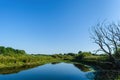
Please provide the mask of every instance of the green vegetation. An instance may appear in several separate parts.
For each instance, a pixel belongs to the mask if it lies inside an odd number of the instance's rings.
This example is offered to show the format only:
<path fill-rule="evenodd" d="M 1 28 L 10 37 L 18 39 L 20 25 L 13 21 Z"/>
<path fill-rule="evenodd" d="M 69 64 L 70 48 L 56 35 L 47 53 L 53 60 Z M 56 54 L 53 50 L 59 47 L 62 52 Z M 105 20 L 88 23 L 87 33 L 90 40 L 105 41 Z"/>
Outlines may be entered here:
<path fill-rule="evenodd" d="M 91 66 L 91 64 L 95 66 L 98 66 L 105 69 L 111 69 L 115 68 L 114 63 L 113 65 L 110 61 L 109 63 L 109 56 L 106 54 L 94 54 L 90 52 L 84 52 L 80 51 L 77 53 L 67 53 L 61 54 L 63 53 L 59 54 L 48 55 L 42 54 L 28 54 L 23 50 L 14 49 L 10 47 L 6 47 L 0 46 L 0 67 L 1 69 L 4 68 L 20 67 L 25 66 L 36 65 L 40 65 L 48 63 L 54 63 L 52 64 L 59 62 L 77 62 L 86 64 L 90 64 Z M 113 56 L 117 56 L 115 55 L 113 54 Z"/>
<path fill-rule="evenodd" d="M 101 55 L 93 54 L 90 52 L 85 52 L 79 51 L 78 53 L 74 53 L 58 54 L 51 55 L 39 54 L 28 54 L 23 50 L 14 49 L 10 47 L 4 48 L 6 47 L 1 46 L 0 49 L 0 68 L 16 67 L 20 66 L 33 65 L 39 65 L 47 63 L 65 62 L 75 62 L 90 63 L 95 64 L 99 63 L 98 64 L 101 62 L 102 64 L 102 62 L 106 62 L 108 59 L 109 58 L 105 55 Z"/>
<path fill-rule="evenodd" d="M 23 50 L 14 49 L 9 47 L 6 48 L 2 46 L 0 48 L 0 68 L 9 67 L 22 66 L 27 65 L 42 64 L 55 61 L 59 61 L 58 60 L 53 58 L 52 56 L 48 56 L 42 55 L 43 56 L 39 55 L 40 56 L 25 54 L 27 53 Z"/>
<path fill-rule="evenodd" d="M 11 67 L 18 66 L 29 65 L 38 64 L 42 64 L 55 61 L 59 61 L 58 60 L 53 58 L 50 56 L 40 56 L 26 55 L 16 54 L 18 55 L 15 54 L 13 55 L 0 55 L 0 67 Z"/>
<path fill-rule="evenodd" d="M 55 62 L 68 61 L 72 60 L 73 58 L 74 57 L 70 54 L 63 54 L 65 55 L 59 54 L 50 55 L 38 54 L 28 54 L 23 50 L 14 49 L 10 47 L 6 47 L 8 48 L 1 46 L 0 47 L 0 68 L 16 67 L 20 66 L 33 65 L 39 65 L 47 63 Z"/>

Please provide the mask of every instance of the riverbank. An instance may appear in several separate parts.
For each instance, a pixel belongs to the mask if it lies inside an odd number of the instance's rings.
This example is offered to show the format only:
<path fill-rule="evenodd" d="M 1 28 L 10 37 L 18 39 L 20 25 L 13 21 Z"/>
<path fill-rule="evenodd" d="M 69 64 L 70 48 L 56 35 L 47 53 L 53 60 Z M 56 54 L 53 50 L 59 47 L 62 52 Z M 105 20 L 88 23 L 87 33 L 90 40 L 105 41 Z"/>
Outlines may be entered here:
<path fill-rule="evenodd" d="M 108 63 L 108 59 L 107 55 L 97 55 L 93 54 L 90 52 L 80 52 L 76 54 L 75 53 L 59 54 L 48 55 L 42 54 L 28 54 L 23 50 L 14 49 L 9 47 L 5 48 L 6 47 L 0 47 L 0 69 L 4 68 L 17 67 L 27 66 L 34 65 L 40 65 L 48 63 L 64 62 L 76 62 L 85 64 L 90 65 L 92 65 L 98 67 L 100 69 L 115 69 L 115 66 L 109 62 Z"/>
<path fill-rule="evenodd" d="M 54 55 L 31 55 L 25 54 L 27 55 L 15 54 L 17 55 L 13 54 L 15 55 L 0 55 L 0 68 L 4 68 L 15 67 L 27 66 L 32 65 L 40 65 L 48 63 L 64 62 L 74 62 L 81 63 L 89 65 L 95 66 L 100 69 L 114 69 L 114 66 L 111 64 L 105 61 L 90 60 L 76 60 L 75 57 L 71 56 L 61 56 L 57 57 Z"/>
<path fill-rule="evenodd" d="M 40 65 L 53 62 L 61 62 L 62 60 L 58 58 L 54 58 L 51 56 L 41 56 L 27 55 L 15 55 L 15 54 L 11 56 L 9 55 L 0 55 L 0 68 L 6 68 L 13 67 L 17 67 L 31 65 Z"/>

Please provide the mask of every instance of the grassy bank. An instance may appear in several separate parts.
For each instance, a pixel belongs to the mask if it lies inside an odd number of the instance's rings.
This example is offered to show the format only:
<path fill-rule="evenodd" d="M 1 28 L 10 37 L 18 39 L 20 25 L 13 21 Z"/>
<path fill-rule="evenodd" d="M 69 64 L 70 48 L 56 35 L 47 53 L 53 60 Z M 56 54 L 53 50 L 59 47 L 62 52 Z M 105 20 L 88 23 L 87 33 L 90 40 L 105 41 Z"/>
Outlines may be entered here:
<path fill-rule="evenodd" d="M 41 56 L 27 55 L 17 55 L 19 54 L 15 55 L 15 54 L 11 56 L 9 55 L 0 55 L 0 68 L 9 67 L 23 66 L 26 65 L 38 65 L 47 63 L 51 62 L 55 62 L 62 61 L 58 58 L 54 58 L 51 56 Z"/>
<path fill-rule="evenodd" d="M 14 49 L 10 47 L 6 47 L 0 46 L 0 68 L 10 67 L 14 67 L 28 65 L 39 65 L 52 62 L 61 62 L 62 60 L 63 59 L 55 55 L 39 55 L 41 54 L 37 55 L 27 54 L 24 50 Z"/>
<path fill-rule="evenodd" d="M 1 46 L 0 49 L 0 68 L 18 67 L 22 66 L 31 65 L 40 65 L 48 63 L 57 62 L 76 62 L 93 65 L 100 67 L 104 69 L 106 68 L 107 69 L 111 69 L 109 68 L 113 69 L 115 67 L 110 63 L 108 62 L 108 58 L 107 55 L 99 55 L 93 54 L 90 52 L 82 52 L 80 51 L 79 53 L 75 53 L 59 54 L 48 55 L 38 54 L 28 54 L 23 50 L 14 49 L 9 47 L 6 48 L 6 47 Z"/>

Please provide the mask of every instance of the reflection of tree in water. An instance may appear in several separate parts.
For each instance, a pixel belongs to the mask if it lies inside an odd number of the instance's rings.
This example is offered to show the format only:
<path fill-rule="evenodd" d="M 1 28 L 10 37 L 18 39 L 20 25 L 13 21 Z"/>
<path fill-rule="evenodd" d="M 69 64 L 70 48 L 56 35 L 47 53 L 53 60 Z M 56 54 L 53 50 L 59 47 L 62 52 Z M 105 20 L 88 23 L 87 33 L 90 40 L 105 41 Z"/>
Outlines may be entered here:
<path fill-rule="evenodd" d="M 91 70 L 89 68 L 89 67 L 86 66 L 82 64 L 75 64 L 73 65 L 82 71 L 86 72 Z"/>
<path fill-rule="evenodd" d="M 91 80 L 120 80 L 120 71 L 118 70 L 119 71 L 115 70 L 105 70 L 101 71 L 93 72 L 87 74 L 86 76 Z M 93 77 L 94 74 L 94 79 Z"/>
<path fill-rule="evenodd" d="M 17 73 L 21 71 L 30 69 L 35 67 L 39 65 L 25 65 L 23 66 L 18 67 L 14 67 L 4 68 L 0 69 L 0 74 L 8 74 Z"/>
<path fill-rule="evenodd" d="M 53 65 L 61 63 L 59 62 L 52 62 L 51 64 Z"/>

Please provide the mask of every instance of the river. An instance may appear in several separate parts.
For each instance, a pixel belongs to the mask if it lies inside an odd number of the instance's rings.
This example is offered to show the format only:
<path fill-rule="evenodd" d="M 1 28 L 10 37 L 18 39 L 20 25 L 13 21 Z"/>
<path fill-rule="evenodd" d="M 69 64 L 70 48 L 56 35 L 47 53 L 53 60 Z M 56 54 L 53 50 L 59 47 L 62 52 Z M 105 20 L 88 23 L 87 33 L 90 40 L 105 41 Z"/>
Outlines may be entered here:
<path fill-rule="evenodd" d="M 32 68 L 23 70 L 23 69 L 19 71 L 18 69 L 18 71 L 14 69 L 12 69 L 16 71 L 13 71 L 9 70 L 9 72 L 3 72 L 3 70 L 0 74 L 0 80 L 104 80 L 102 79 L 107 80 L 107 78 L 105 79 L 101 77 L 104 76 L 100 74 L 102 73 L 97 73 L 96 75 L 96 72 L 91 67 L 81 64 L 75 63 L 77 64 L 69 63 L 50 63 L 48 64 L 44 64 L 46 65 L 39 66 Z M 112 80 L 114 80 L 113 78 Z"/>

